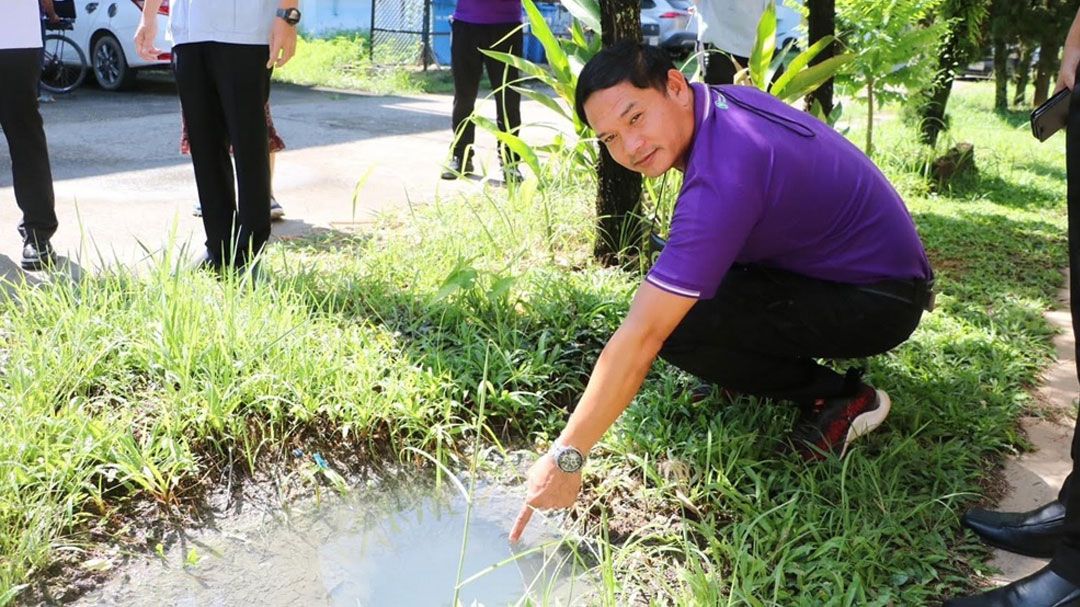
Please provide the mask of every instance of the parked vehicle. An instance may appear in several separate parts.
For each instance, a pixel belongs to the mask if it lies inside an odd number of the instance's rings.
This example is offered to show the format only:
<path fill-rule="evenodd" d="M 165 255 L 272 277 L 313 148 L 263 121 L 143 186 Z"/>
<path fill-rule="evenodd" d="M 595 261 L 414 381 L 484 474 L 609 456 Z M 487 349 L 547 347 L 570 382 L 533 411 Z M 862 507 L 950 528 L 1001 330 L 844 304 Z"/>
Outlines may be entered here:
<path fill-rule="evenodd" d="M 694 41 L 692 35 L 688 38 L 686 34 L 688 27 L 692 21 L 691 14 L 692 0 L 641 0 L 643 25 L 646 19 L 654 20 L 659 24 L 658 46 L 665 49 L 674 56 L 685 55 L 694 51 Z"/>
<path fill-rule="evenodd" d="M 642 36 L 644 43 L 654 46 L 659 46 L 661 26 L 657 20 L 646 16 L 642 15 L 641 20 Z"/>
<path fill-rule="evenodd" d="M 122 90 L 133 85 L 138 70 L 168 67 L 171 61 L 171 53 L 167 52 L 160 54 L 155 61 L 145 61 L 137 55 L 134 43 L 134 36 L 141 18 L 143 0 L 113 0 L 97 1 L 75 0 L 76 16 L 73 29 L 67 34 L 84 52 L 90 65 L 90 71 L 101 88 L 110 91 Z M 158 34 L 154 45 L 160 49 L 169 49 L 170 45 L 165 38 L 169 8 L 169 0 L 163 0 L 158 16 Z"/>

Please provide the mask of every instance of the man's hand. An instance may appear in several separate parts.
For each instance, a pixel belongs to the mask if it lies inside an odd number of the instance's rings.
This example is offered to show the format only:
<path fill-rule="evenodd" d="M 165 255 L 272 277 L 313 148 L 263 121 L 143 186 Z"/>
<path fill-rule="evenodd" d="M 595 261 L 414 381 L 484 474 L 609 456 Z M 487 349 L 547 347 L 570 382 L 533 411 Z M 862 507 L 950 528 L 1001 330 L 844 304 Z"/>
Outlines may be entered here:
<path fill-rule="evenodd" d="M 288 23 L 283 19 L 275 17 L 271 32 L 269 60 L 266 67 L 269 69 L 275 67 L 282 67 L 294 56 L 297 42 L 297 31 L 295 26 Z"/>
<path fill-rule="evenodd" d="M 1080 47 L 1075 47 L 1065 46 L 1063 56 L 1054 93 L 1066 89 L 1072 90 L 1074 87 L 1076 74 L 1077 70 L 1080 65 Z"/>
<path fill-rule="evenodd" d="M 163 51 L 156 48 L 154 45 L 157 34 L 157 25 L 156 16 L 152 15 L 147 20 L 144 15 L 136 32 L 134 39 L 137 53 L 142 59 L 149 61 L 156 61 Z"/>
<path fill-rule="evenodd" d="M 510 542 L 515 543 L 520 539 L 532 515 L 534 509 L 558 509 L 571 507 L 579 495 L 582 482 L 581 472 L 567 473 L 558 468 L 553 457 L 545 454 L 533 464 L 528 473 L 526 483 L 527 491 L 525 503 L 516 520 L 510 534 Z"/>
<path fill-rule="evenodd" d="M 57 24 L 61 19 L 55 10 L 55 6 L 53 0 L 39 0 L 39 5 L 46 16 L 50 24 Z"/>

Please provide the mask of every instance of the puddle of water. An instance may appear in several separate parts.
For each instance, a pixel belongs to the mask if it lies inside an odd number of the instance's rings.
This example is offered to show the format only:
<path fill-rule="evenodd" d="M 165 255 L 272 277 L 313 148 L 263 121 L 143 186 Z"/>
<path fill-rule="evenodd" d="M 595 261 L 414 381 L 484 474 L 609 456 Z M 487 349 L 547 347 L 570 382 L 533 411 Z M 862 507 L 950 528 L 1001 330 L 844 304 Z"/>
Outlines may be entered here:
<path fill-rule="evenodd" d="M 390 509 L 375 509 L 355 499 L 323 507 L 289 522 L 264 525 L 243 534 L 202 531 L 172 547 L 166 557 L 126 565 L 105 587 L 83 598 L 79 605 L 173 605 L 185 607 L 249 605 L 326 605 L 344 607 L 452 605 L 466 521 L 466 502 L 460 497 L 435 497 L 430 494 L 398 498 Z M 474 500 L 461 575 L 460 604 L 485 606 L 525 604 L 524 596 L 536 604 L 566 605 L 584 602 L 591 586 L 582 575 L 585 567 L 563 543 L 554 527 L 535 517 L 519 547 L 510 547 L 508 533 L 521 499 L 496 489 L 484 489 Z"/>

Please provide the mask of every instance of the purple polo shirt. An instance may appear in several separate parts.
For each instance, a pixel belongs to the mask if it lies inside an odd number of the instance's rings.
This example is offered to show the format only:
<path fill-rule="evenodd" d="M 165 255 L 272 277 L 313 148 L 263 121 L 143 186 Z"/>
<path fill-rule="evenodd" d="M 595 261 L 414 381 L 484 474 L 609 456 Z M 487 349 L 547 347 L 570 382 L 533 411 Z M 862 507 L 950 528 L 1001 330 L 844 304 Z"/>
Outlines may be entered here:
<path fill-rule="evenodd" d="M 695 126 L 682 187 L 676 203 L 668 242 L 646 279 L 657 287 L 679 295 L 701 299 L 712 299 L 731 265 L 752 263 L 781 269 L 820 279 L 851 284 L 866 284 L 891 279 L 929 278 L 933 274 L 913 222 L 900 196 L 870 159 L 840 134 L 816 118 L 752 87 L 694 85 Z"/>
<path fill-rule="evenodd" d="M 522 7 L 521 0 L 458 0 L 452 19 L 474 24 L 495 24 L 520 23 L 522 19 Z"/>

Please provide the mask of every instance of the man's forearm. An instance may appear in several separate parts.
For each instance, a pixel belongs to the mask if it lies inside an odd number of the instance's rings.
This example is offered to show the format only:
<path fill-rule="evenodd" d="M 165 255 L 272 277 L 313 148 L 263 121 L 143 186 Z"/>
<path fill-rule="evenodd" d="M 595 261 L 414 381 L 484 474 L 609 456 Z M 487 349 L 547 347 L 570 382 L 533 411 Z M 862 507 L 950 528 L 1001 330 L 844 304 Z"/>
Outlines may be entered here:
<path fill-rule="evenodd" d="M 281 9 L 298 8 L 299 0 L 280 0 L 279 4 L 279 8 Z"/>
<path fill-rule="evenodd" d="M 591 449 L 628 406 L 640 388 L 663 342 L 623 326 L 615 333 L 602 351 L 580 401 L 559 438 L 560 442 L 577 448 L 584 453 Z"/>
<path fill-rule="evenodd" d="M 1078 11 L 1070 28 L 1064 44 L 1064 46 L 1080 49 L 1080 8 Z"/>
<path fill-rule="evenodd" d="M 155 19 L 163 0 L 146 0 L 143 6 L 142 16 L 144 21 L 148 19 Z"/>

